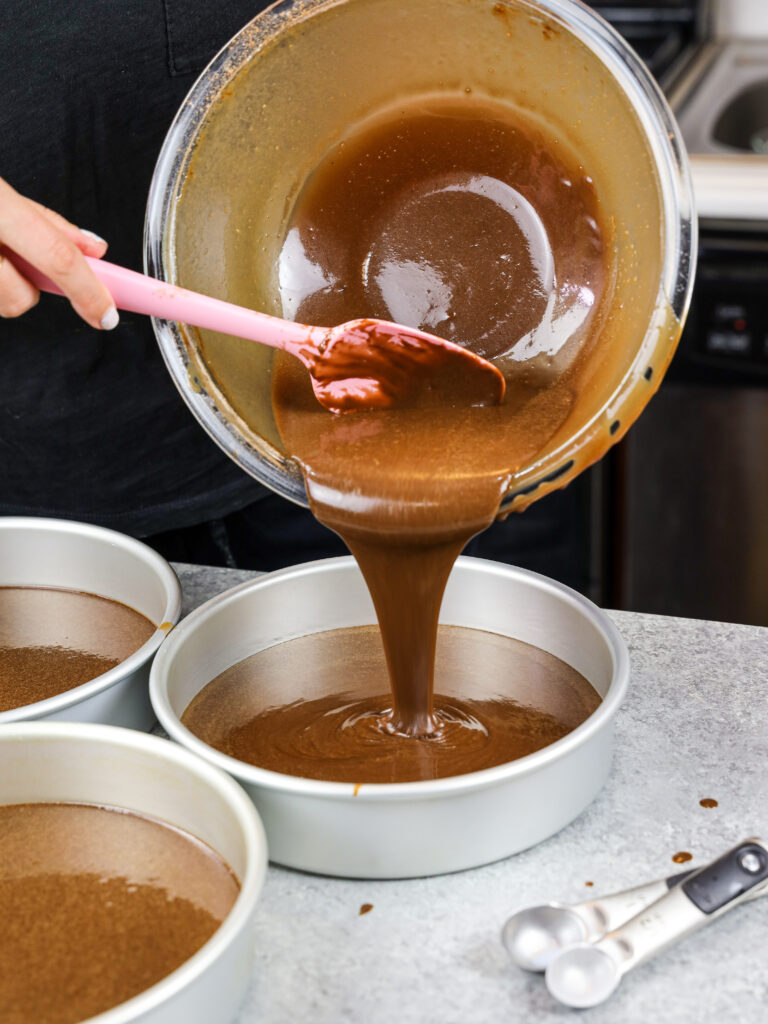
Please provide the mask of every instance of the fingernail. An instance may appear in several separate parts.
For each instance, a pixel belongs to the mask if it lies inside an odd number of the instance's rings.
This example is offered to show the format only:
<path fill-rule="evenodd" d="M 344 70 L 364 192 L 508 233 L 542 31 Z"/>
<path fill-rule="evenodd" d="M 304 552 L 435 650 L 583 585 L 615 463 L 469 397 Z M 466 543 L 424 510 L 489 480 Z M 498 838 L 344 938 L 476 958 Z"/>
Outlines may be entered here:
<path fill-rule="evenodd" d="M 104 239 L 96 233 L 89 230 L 80 228 L 80 232 L 88 237 L 97 243 L 105 245 L 109 244 Z"/>
<path fill-rule="evenodd" d="M 101 319 L 100 324 L 102 329 L 107 330 L 112 330 L 119 324 L 119 314 L 115 306 L 110 306 Z"/>

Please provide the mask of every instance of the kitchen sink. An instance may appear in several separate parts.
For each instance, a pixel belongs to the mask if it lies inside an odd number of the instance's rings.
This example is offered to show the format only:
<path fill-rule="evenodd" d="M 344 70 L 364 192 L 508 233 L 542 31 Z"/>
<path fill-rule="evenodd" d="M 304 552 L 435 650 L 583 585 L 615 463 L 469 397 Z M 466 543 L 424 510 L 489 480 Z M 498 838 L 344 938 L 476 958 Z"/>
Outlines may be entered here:
<path fill-rule="evenodd" d="M 745 89 L 729 102 L 715 122 L 713 129 L 713 138 L 715 142 L 737 149 L 758 153 L 768 153 L 768 78 Z"/>
<path fill-rule="evenodd" d="M 670 101 L 676 114 L 683 138 L 690 154 L 768 153 L 768 40 L 734 40 L 705 45 L 670 92 Z"/>

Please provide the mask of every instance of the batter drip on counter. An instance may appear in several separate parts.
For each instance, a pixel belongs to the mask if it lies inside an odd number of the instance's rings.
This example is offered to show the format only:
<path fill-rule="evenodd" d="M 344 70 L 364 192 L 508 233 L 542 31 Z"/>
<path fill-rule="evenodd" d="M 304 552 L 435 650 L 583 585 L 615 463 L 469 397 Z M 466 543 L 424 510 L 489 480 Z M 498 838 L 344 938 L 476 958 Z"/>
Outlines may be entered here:
<path fill-rule="evenodd" d="M 236 900 L 240 886 L 227 864 L 214 851 L 188 833 L 135 813 L 90 805 L 35 803 L 0 806 L 0 1019 L 7 1024 L 75 1024 L 112 1008 L 156 983 L 187 960 L 214 934 Z"/>
<path fill-rule="evenodd" d="M 83 592 L 57 588 L 0 586 L 0 712 L 40 701 L 78 686 L 117 666 L 142 646 L 155 632 L 155 625 L 143 615 L 119 602 Z"/>
<path fill-rule="evenodd" d="M 392 705 L 379 633 L 375 625 L 316 633 L 273 646 L 242 661 L 218 676 L 195 697 L 182 717 L 183 724 L 210 745 L 239 760 L 285 774 L 358 783 L 404 782 L 451 776 L 512 761 L 560 739 L 587 718 L 601 701 L 597 693 L 585 678 L 561 660 L 533 646 L 492 633 L 459 627 L 439 627 L 436 668 L 440 691 L 434 698 L 434 716 L 438 725 L 427 739 L 407 739 L 380 726 Z M 306 696 L 288 705 L 280 704 L 289 688 Z"/>

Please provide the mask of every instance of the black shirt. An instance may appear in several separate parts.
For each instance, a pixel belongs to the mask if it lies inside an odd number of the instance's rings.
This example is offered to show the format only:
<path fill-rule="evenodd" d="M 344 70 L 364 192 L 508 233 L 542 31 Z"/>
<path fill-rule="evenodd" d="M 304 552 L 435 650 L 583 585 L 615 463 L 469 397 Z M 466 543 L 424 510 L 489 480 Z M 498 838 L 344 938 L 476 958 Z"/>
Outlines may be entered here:
<path fill-rule="evenodd" d="M 21 4 L 3 4 L 0 16 L 0 175 L 18 190 L 109 240 L 108 260 L 141 271 L 144 210 L 154 165 L 167 128 L 198 73 L 237 30 L 267 5 L 253 0 L 29 0 Z M 61 516 L 100 523 L 142 536 L 222 516 L 262 496 L 263 489 L 225 456 L 199 426 L 178 395 L 163 364 L 148 317 L 123 313 L 117 330 L 98 333 L 80 320 L 62 298 L 43 295 L 37 308 L 17 320 L 0 321 L 0 513 Z"/>

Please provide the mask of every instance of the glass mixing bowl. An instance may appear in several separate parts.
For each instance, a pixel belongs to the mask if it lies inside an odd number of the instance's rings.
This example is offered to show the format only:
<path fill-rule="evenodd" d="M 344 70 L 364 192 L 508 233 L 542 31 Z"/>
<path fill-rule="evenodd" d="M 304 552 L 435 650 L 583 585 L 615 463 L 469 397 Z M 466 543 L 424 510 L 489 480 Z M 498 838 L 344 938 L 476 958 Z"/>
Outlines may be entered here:
<path fill-rule="evenodd" d="M 325 0 L 282 0 L 256 17 L 223 48 L 193 86 L 169 130 L 157 163 L 149 197 L 145 235 L 145 263 L 149 274 L 242 305 L 280 315 L 277 261 L 294 200 L 321 157 L 353 126 L 400 99 L 427 94 L 471 92 L 510 105 L 568 142 L 594 181 L 613 228 L 611 305 L 599 323 L 601 360 L 576 407 L 538 457 L 514 479 L 501 511 L 520 510 L 533 500 L 566 483 L 621 438 L 657 388 L 673 354 L 688 307 L 696 253 L 696 227 L 689 170 L 677 127 L 661 92 L 638 57 L 604 20 L 576 0 Z M 168 369 L 188 406 L 215 441 L 252 476 L 292 501 L 308 503 L 300 468 L 283 450 L 272 412 L 270 392 L 272 349 L 172 322 L 153 322 Z"/>

